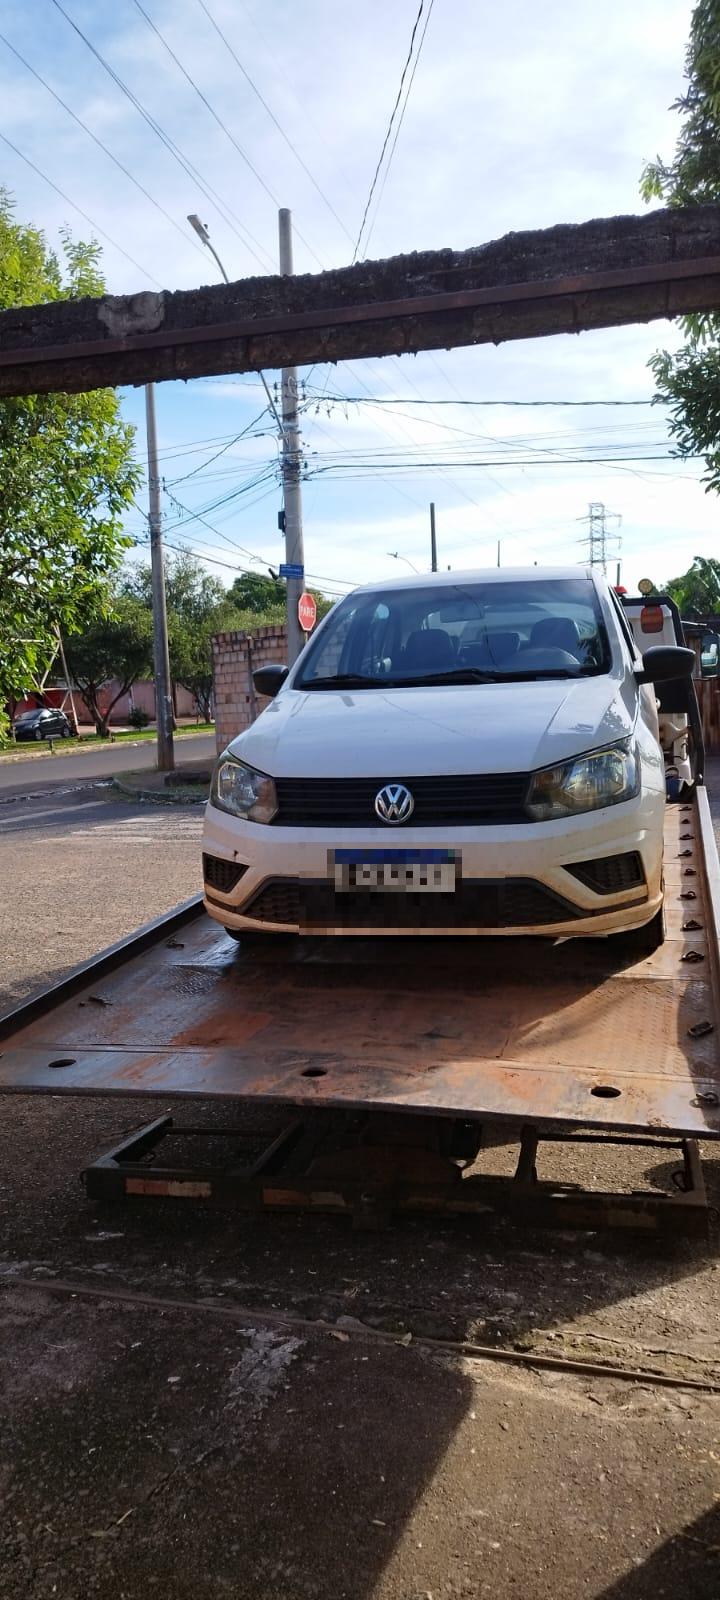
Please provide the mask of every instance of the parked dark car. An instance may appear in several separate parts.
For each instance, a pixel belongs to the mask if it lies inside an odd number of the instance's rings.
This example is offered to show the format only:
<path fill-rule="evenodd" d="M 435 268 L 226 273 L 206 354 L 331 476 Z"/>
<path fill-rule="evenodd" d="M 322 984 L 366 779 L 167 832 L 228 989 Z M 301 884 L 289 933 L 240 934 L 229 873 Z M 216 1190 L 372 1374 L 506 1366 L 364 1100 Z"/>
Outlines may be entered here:
<path fill-rule="evenodd" d="M 20 714 L 15 720 L 13 725 L 15 740 L 35 740 L 39 741 L 52 737 L 68 738 L 72 735 L 73 729 L 69 720 L 64 712 L 56 708 L 38 708 Z"/>

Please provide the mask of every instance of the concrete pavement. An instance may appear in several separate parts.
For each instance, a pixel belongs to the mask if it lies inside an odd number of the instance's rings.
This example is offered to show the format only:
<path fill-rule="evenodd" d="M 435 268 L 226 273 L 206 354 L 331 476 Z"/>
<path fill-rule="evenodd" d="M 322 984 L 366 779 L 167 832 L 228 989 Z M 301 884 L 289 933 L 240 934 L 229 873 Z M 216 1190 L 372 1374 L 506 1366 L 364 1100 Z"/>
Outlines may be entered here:
<path fill-rule="evenodd" d="M 125 741 L 97 750 L 79 751 L 75 754 L 36 756 L 24 760 L 0 761 L 0 798 L 43 791 L 111 776 L 125 771 L 152 770 L 156 763 L 156 747 L 153 741 Z M 212 734 L 188 735 L 181 736 L 176 745 L 177 756 L 180 761 L 215 761 L 215 740 Z"/>

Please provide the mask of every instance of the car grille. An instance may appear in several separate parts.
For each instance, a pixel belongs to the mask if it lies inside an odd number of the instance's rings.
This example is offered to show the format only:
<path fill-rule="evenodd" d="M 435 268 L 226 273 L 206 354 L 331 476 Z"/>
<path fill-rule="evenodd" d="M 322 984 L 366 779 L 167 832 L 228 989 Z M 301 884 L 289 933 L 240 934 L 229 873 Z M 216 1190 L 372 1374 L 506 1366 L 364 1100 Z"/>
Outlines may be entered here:
<path fill-rule="evenodd" d="M 244 864 L 231 861 L 203 853 L 203 874 L 205 882 L 211 887 L 227 894 L 231 893 L 244 874 L 248 871 L 248 867 Z"/>
<path fill-rule="evenodd" d="M 606 895 L 644 886 L 646 882 L 641 855 L 637 852 L 629 852 L 621 854 L 574 864 L 564 869 L 595 894 Z"/>
<path fill-rule="evenodd" d="M 336 894 L 332 883 L 277 878 L 262 885 L 250 902 L 238 908 L 243 915 L 268 924 L 285 924 L 313 929 L 350 927 L 357 928 L 501 928 L 549 925 L 565 922 L 588 913 L 562 899 L 544 886 L 530 879 L 470 880 L 459 883 L 453 893 L 395 893 L 363 891 Z"/>
<path fill-rule="evenodd" d="M 280 778 L 275 780 L 278 799 L 278 809 L 273 820 L 275 825 L 337 828 L 388 827 L 378 819 L 374 809 L 375 795 L 389 782 L 404 783 L 413 795 L 415 806 L 409 822 L 413 826 L 463 826 L 522 823 L 531 823 L 524 806 L 530 775 L 523 773 L 404 778 L 391 773 L 379 778 L 326 779 L 308 778 Z"/>

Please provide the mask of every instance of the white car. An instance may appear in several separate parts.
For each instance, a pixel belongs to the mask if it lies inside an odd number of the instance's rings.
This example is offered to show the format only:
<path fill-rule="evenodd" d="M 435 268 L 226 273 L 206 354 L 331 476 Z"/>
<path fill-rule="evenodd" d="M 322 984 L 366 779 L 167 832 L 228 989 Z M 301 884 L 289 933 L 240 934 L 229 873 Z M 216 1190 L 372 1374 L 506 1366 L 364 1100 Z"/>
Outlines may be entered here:
<path fill-rule="evenodd" d="M 605 579 L 595 568 L 532 568 L 420 576 L 358 588 L 329 612 L 291 670 L 276 665 L 258 669 L 255 685 L 273 700 L 251 727 L 230 744 L 215 768 L 202 841 L 207 912 L 233 934 L 256 933 L 598 936 L 625 932 L 638 950 L 651 950 L 663 939 L 663 824 L 666 794 L 654 683 L 688 675 L 693 652 L 663 645 L 640 656 L 620 605 Z"/>

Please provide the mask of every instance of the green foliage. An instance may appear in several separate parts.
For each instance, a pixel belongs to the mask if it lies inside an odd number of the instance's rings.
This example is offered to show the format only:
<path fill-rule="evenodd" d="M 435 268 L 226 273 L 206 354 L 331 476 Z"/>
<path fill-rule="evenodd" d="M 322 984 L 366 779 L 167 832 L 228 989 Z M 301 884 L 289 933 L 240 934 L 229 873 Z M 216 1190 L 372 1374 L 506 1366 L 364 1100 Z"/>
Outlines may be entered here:
<path fill-rule="evenodd" d="M 0 707 L 32 683 L 52 658 L 58 626 L 66 637 L 83 627 L 104 607 L 108 576 L 116 568 L 129 541 L 122 534 L 123 515 L 138 482 L 139 472 L 133 461 L 133 430 L 121 422 L 118 397 L 111 389 L 84 395 L 49 394 L 0 401 Z M 0 310 L 104 292 L 97 244 L 76 243 L 63 233 L 60 257 L 49 248 L 41 230 L 14 221 L 12 202 L 5 191 L 0 190 Z"/>
<path fill-rule="evenodd" d="M 109 712 L 135 680 L 148 677 L 152 670 L 152 618 L 149 608 L 134 595 L 120 591 L 112 599 L 109 614 L 98 618 L 79 634 L 66 641 L 65 648 L 69 674 L 81 691 L 100 736 L 107 735 Z M 112 679 L 118 679 L 119 687 L 103 712 L 100 708 L 101 690 Z"/>
<path fill-rule="evenodd" d="M 141 730 L 147 727 L 151 720 L 149 713 L 140 707 L 133 707 L 127 719 L 131 727 L 137 730 Z"/>
<path fill-rule="evenodd" d="M 207 720 L 210 716 L 212 696 L 212 637 L 218 632 L 242 626 L 237 609 L 220 581 L 208 573 L 198 560 L 186 551 L 166 565 L 166 596 L 171 676 L 174 682 L 182 685 L 194 694 L 203 717 Z M 122 590 L 150 609 L 152 596 L 151 567 L 142 564 L 125 573 Z"/>
<path fill-rule="evenodd" d="M 264 620 L 281 620 L 285 611 L 285 587 L 282 581 L 265 574 L 248 572 L 236 578 L 228 591 L 228 595 L 239 612 L 245 612 L 262 616 Z"/>
<path fill-rule="evenodd" d="M 720 614 L 720 560 L 712 558 L 695 557 L 692 565 L 686 574 L 678 578 L 673 579 L 665 586 L 667 591 L 676 602 L 682 616 L 699 618 Z"/>
<path fill-rule="evenodd" d="M 640 190 L 647 201 L 662 200 L 668 207 L 720 202 L 720 0 L 698 0 L 693 11 L 685 63 L 686 89 L 673 105 L 683 119 L 673 161 L 666 163 L 659 156 L 643 170 Z M 680 319 L 687 342 L 675 355 L 661 350 L 651 360 L 658 396 L 670 407 L 670 428 L 681 456 L 696 454 L 705 458 L 705 487 L 720 490 L 720 315 L 705 312 Z"/>
<path fill-rule="evenodd" d="M 278 621 L 284 621 L 286 616 L 286 594 L 284 582 L 259 573 L 246 573 L 235 579 L 228 593 L 240 613 L 247 614 L 252 620 L 246 625 L 250 628 Z M 319 621 L 331 610 L 332 602 L 316 590 L 310 590 L 316 600 Z"/>

